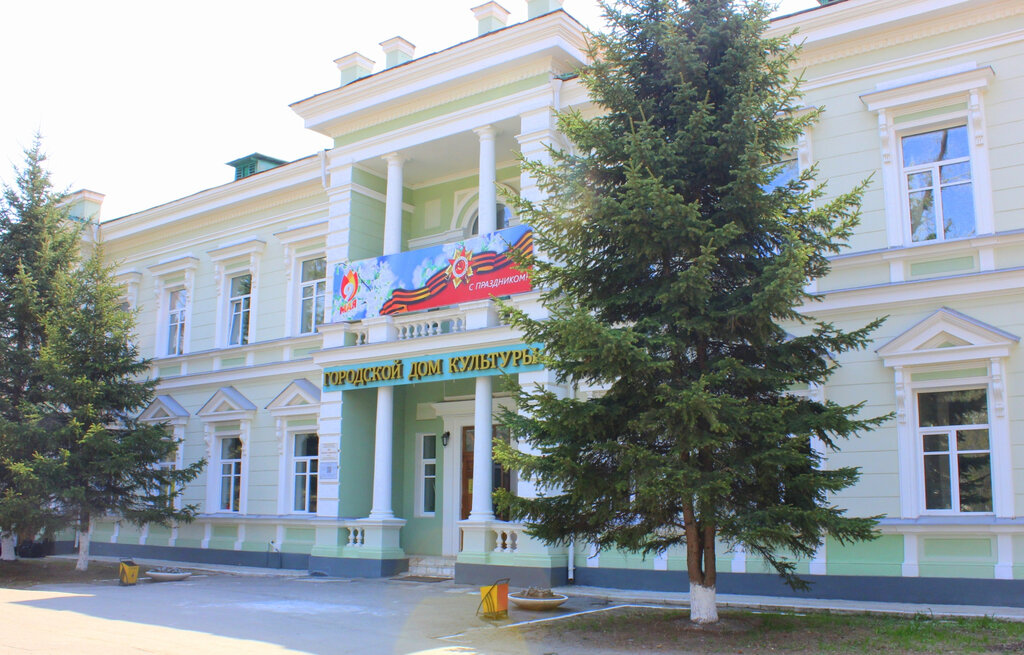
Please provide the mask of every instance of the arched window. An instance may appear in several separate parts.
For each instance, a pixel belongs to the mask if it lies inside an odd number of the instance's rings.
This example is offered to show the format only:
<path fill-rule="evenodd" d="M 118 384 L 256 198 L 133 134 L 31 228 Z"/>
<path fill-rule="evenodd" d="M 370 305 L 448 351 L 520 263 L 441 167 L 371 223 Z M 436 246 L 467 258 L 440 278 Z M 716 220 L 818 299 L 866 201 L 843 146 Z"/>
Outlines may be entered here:
<path fill-rule="evenodd" d="M 513 216 L 512 211 L 502 203 L 496 204 L 496 229 L 499 230 L 509 227 L 511 224 Z M 470 222 L 470 234 L 475 235 L 479 234 L 479 210 L 475 209 L 472 214 Z"/>

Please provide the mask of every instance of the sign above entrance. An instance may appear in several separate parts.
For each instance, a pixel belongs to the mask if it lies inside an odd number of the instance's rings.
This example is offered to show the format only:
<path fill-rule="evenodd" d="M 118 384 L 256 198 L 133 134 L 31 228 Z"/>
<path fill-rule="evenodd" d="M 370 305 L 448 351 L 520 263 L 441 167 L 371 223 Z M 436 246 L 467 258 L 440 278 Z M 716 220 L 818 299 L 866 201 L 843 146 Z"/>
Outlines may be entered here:
<path fill-rule="evenodd" d="M 449 354 L 398 359 L 383 362 L 330 368 L 323 371 L 323 391 L 341 391 L 355 389 L 449 380 L 526 372 L 541 370 L 539 344 L 521 344 L 515 346 L 493 349 L 481 349 Z"/>
<path fill-rule="evenodd" d="M 532 253 L 532 231 L 529 226 L 520 225 L 457 242 L 337 265 L 335 269 L 333 294 L 332 321 L 356 320 L 384 315 L 391 315 L 530 291 L 532 287 L 528 272 L 517 269 L 509 254 L 512 250 L 526 254 Z"/>

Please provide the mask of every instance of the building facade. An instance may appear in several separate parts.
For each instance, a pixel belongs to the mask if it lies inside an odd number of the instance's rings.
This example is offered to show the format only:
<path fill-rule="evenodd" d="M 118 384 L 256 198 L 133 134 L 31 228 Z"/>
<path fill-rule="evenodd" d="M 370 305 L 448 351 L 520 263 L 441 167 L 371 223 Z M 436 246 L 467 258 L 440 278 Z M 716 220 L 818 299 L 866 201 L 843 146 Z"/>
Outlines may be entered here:
<path fill-rule="evenodd" d="M 507 259 L 508 248 L 530 248 L 530 231 L 502 202 L 501 190 L 535 199 L 542 193 L 517 160 L 545 158 L 547 144 L 564 145 L 555 125 L 555 110 L 595 111 L 572 72 L 586 61 L 584 29 L 553 0 L 529 0 L 529 20 L 506 27 L 508 13 L 493 1 L 476 8 L 480 34 L 443 51 L 416 58 L 412 44 L 398 37 L 384 42 L 384 69 L 357 53 L 337 59 L 342 85 L 291 105 L 307 127 L 333 139 L 333 148 L 287 164 L 258 154 L 234 161 L 235 181 L 135 214 L 101 223 L 98 232 L 124 286 L 125 302 L 139 311 L 138 342 L 159 381 L 158 396 L 143 418 L 166 423 L 183 442 L 173 466 L 207 458 L 205 474 L 186 489 L 184 501 L 201 507 L 199 519 L 185 526 L 135 528 L 110 519 L 95 528 L 93 552 L 321 570 L 340 575 L 390 575 L 404 570 L 453 571 L 457 581 L 487 581 L 511 575 L 516 584 L 564 582 L 663 589 L 685 589 L 685 551 L 648 556 L 596 550 L 586 543 L 546 547 L 494 513 L 488 490 L 502 485 L 523 496 L 535 493 L 529 482 L 493 464 L 496 410 L 515 407 L 501 373 L 569 395 L 595 392 L 561 387 L 534 359 L 534 346 L 499 321 L 491 295 L 505 296 L 528 313 L 543 312 L 536 293 Z M 895 413 L 893 421 L 828 455 L 827 465 L 861 467 L 861 481 L 834 499 L 854 516 L 882 515 L 879 540 L 846 547 L 829 541 L 797 570 L 816 582 L 812 595 L 1018 603 L 1024 586 L 1024 417 L 1024 363 L 1018 339 L 1024 332 L 1024 65 L 1024 5 L 1014 0 L 843 0 L 773 21 L 775 33 L 799 32 L 806 106 L 826 109 L 819 123 L 793 145 L 792 171 L 816 164 L 831 193 L 842 193 L 870 176 L 861 225 L 829 275 L 814 284 L 820 300 L 805 311 L 849 329 L 888 315 L 870 350 L 843 356 L 827 387 L 794 391 L 846 404 L 865 402 L 867 414 Z M 718 554 L 722 592 L 787 593 L 763 561 L 724 544 Z M 80 208 L 103 199 L 92 193 Z"/>

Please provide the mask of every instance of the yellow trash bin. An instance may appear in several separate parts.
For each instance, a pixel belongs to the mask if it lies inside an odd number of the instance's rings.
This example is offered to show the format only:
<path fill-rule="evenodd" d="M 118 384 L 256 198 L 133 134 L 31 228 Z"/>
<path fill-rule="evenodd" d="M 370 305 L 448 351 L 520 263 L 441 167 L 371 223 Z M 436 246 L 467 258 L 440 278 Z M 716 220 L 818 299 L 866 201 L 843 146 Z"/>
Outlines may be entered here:
<path fill-rule="evenodd" d="M 128 559 L 126 560 L 121 560 L 119 568 L 119 580 L 121 585 L 125 586 L 132 585 L 136 585 L 138 578 L 139 566 L 135 564 L 133 560 Z"/>
<path fill-rule="evenodd" d="M 508 601 L 509 579 L 505 578 L 491 585 L 480 588 L 481 596 L 481 603 L 480 607 L 485 618 L 492 619 L 502 619 L 508 617 Z"/>

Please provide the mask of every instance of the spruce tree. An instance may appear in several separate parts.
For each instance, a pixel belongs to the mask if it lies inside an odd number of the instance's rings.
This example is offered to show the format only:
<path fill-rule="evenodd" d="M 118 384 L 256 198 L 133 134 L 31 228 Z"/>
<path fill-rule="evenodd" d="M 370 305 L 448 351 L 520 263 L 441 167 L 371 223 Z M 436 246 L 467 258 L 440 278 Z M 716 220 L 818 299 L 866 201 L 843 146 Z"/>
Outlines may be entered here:
<path fill-rule="evenodd" d="M 3 536 L 3 559 L 14 559 L 13 536 L 18 533 L 34 534 L 48 525 L 52 517 L 47 509 L 38 467 L 46 465 L 47 435 L 26 418 L 34 404 L 42 400 L 46 390 L 36 363 L 45 337 L 44 317 L 54 306 L 53 284 L 57 274 L 73 267 L 78 257 L 79 228 L 69 221 L 61 203 L 64 195 L 53 189 L 38 134 L 25 153 L 24 166 L 15 171 L 15 184 L 4 186 L 0 214 L 0 532 Z"/>
<path fill-rule="evenodd" d="M 498 459 L 548 490 L 540 498 L 526 499 L 499 493 L 499 501 L 538 538 L 553 544 L 573 539 L 647 555 L 685 544 L 693 622 L 717 621 L 715 543 L 761 556 L 795 588 L 806 584 L 795 576 L 794 557 L 810 558 L 827 534 L 841 543 L 873 538 L 873 519 L 848 517 L 830 498 L 857 481 L 855 468 L 824 469 L 812 438 L 828 449 L 884 420 L 859 416 L 861 407 L 814 401 L 791 391 L 827 381 L 834 356 L 866 346 L 877 321 L 851 332 L 812 318 L 814 296 L 805 291 L 807 283 L 829 271 L 828 257 L 840 251 L 857 223 L 862 187 L 827 200 L 811 169 L 784 183 L 772 184 L 800 134 L 810 128 L 818 112 L 801 112 L 799 84 L 790 76 L 797 56 L 788 39 L 767 36 L 769 6 L 757 0 L 621 0 L 603 6 L 610 29 L 591 36 L 592 63 L 579 74 L 600 114 L 561 113 L 558 126 L 573 148 L 551 150 L 552 163 L 523 162 L 547 197 L 541 202 L 514 200 L 521 219 L 535 228 L 535 243 L 546 256 L 529 261 L 548 314 L 538 320 L 506 307 L 506 316 L 528 342 L 543 342 L 545 364 L 569 387 L 592 385 L 605 390 L 595 398 L 563 397 L 540 388 L 519 390 L 519 414 L 506 413 L 502 420 L 532 449 L 517 453 L 497 442 Z"/>
<path fill-rule="evenodd" d="M 78 570 L 87 569 L 93 519 L 109 515 L 138 525 L 190 521 L 196 513 L 196 506 L 174 507 L 184 484 L 198 477 L 204 460 L 180 469 L 160 464 L 174 461 L 179 444 L 169 437 L 163 425 L 140 422 L 136 417 L 152 400 L 155 381 L 141 379 L 148 371 L 149 361 L 141 360 L 133 340 L 134 314 L 121 308 L 118 287 L 112 282 L 112 268 L 103 263 L 103 245 L 97 245 L 79 269 L 60 273 L 54 283 L 55 307 L 46 315 L 46 338 L 40 354 L 40 368 L 49 390 L 47 401 L 40 404 L 36 421 L 45 426 L 58 447 L 59 457 L 53 470 L 52 503 L 69 523 L 77 527 L 79 538 Z"/>

